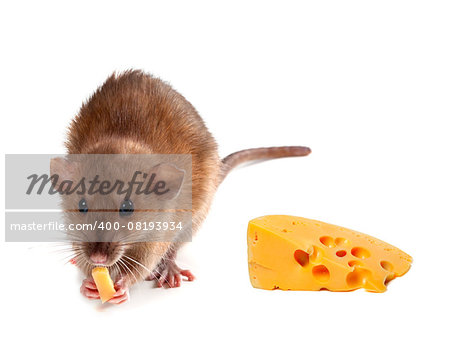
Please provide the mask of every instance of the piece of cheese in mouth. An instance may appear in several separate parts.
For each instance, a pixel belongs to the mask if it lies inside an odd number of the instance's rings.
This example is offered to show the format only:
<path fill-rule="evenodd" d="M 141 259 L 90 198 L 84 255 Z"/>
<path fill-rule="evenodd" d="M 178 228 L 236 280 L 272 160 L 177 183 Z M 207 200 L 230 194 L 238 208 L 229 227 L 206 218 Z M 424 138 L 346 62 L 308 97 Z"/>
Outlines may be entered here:
<path fill-rule="evenodd" d="M 248 243 L 248 264 L 251 284 L 256 288 L 269 289 L 296 290 L 311 290 L 350 291 L 361 288 L 371 292 L 386 292 L 386 284 L 395 278 L 403 275 L 410 269 L 412 257 L 395 247 L 375 238 L 349 229 L 317 221 L 299 217 L 280 215 L 269 215 L 250 220 L 247 233 Z"/>
<path fill-rule="evenodd" d="M 102 303 L 104 303 L 112 298 L 116 292 L 115 287 L 114 289 L 114 284 L 110 276 L 107 268 L 103 267 L 97 267 L 92 270 L 92 276 L 97 287 Z"/>

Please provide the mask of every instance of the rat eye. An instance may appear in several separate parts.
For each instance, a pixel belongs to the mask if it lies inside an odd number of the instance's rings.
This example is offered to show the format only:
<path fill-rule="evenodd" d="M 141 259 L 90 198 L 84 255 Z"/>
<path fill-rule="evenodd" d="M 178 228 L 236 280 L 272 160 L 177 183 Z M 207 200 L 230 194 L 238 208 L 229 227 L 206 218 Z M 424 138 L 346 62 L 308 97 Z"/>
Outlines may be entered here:
<path fill-rule="evenodd" d="M 83 197 L 79 202 L 78 206 L 79 208 L 79 212 L 83 213 L 87 213 L 88 212 L 88 208 L 86 200 Z"/>
<path fill-rule="evenodd" d="M 132 201 L 130 200 L 124 200 L 121 205 L 119 211 L 120 216 L 122 216 L 123 217 L 132 215 L 134 211 L 134 205 Z"/>

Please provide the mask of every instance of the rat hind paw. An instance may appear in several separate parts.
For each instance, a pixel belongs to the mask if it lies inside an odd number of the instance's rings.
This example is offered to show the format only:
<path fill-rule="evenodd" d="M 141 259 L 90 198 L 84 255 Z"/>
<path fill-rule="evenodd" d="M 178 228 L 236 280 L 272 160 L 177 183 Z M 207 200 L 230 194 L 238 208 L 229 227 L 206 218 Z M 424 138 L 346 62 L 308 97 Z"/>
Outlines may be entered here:
<path fill-rule="evenodd" d="M 158 267 L 146 280 L 156 280 L 157 286 L 160 287 L 169 288 L 180 287 L 182 281 L 182 277 L 184 277 L 189 281 L 193 281 L 195 278 L 190 270 L 184 270 L 179 268 L 174 261 L 167 261 L 163 267 Z"/>

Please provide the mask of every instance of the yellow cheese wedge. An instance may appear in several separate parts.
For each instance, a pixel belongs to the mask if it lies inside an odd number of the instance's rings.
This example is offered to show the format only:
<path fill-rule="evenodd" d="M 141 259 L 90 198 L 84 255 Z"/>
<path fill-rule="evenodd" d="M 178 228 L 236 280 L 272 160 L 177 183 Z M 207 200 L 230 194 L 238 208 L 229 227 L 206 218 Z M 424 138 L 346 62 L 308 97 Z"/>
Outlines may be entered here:
<path fill-rule="evenodd" d="M 281 215 L 272 215 L 254 219 L 249 222 L 248 231 L 248 262 L 250 279 L 253 287 L 265 289 L 300 290 L 317 290 L 326 289 L 332 291 L 350 291 L 361 288 L 374 292 L 386 292 L 386 284 L 394 278 L 404 275 L 410 268 L 412 260 L 410 256 L 397 248 L 370 236 L 345 228 L 305 218 Z"/>
<path fill-rule="evenodd" d="M 112 298 L 116 292 L 115 287 L 114 289 L 114 284 L 110 276 L 107 268 L 103 267 L 97 267 L 92 270 L 92 276 L 97 287 L 102 303 L 106 302 Z"/>

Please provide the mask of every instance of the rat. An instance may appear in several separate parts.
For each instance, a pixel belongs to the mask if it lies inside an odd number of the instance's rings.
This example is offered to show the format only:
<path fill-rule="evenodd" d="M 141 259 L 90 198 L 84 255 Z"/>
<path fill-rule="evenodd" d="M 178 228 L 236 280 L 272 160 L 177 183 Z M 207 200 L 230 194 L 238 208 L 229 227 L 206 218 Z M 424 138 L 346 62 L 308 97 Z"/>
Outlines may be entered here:
<path fill-rule="evenodd" d="M 286 157 L 305 156 L 312 152 L 308 147 L 294 146 L 245 149 L 231 154 L 222 159 L 219 157 L 217 143 L 194 107 L 179 93 L 164 81 L 140 70 L 130 70 L 120 73 L 113 73 L 82 105 L 69 127 L 66 143 L 67 154 L 190 154 L 192 159 L 192 234 L 196 233 L 207 215 L 217 188 L 232 169 L 245 162 Z M 91 275 L 93 267 L 102 266 L 109 268 L 117 293 L 108 303 L 121 304 L 129 300 L 129 288 L 137 282 L 144 280 L 155 280 L 158 286 L 168 288 L 179 287 L 183 279 L 191 282 L 195 278 L 191 271 L 179 267 L 176 263 L 177 250 L 186 242 L 177 242 L 175 237 L 173 241 L 137 242 L 72 242 L 72 247 L 77 265 L 86 277 L 80 288 L 81 294 L 90 299 L 100 299 L 99 294 Z M 68 215 L 69 221 L 77 223 L 92 210 L 113 206 L 119 219 L 124 212 L 135 221 L 142 217 L 132 211 L 139 208 L 139 202 L 132 197 L 123 201 L 111 199 L 100 204 L 91 197 L 63 197 L 63 209 L 76 211 Z M 50 173 L 68 180 L 79 174 L 68 161 L 62 158 L 53 158 L 50 165 Z M 171 176 L 174 167 L 164 165 L 158 169 L 164 174 Z"/>

